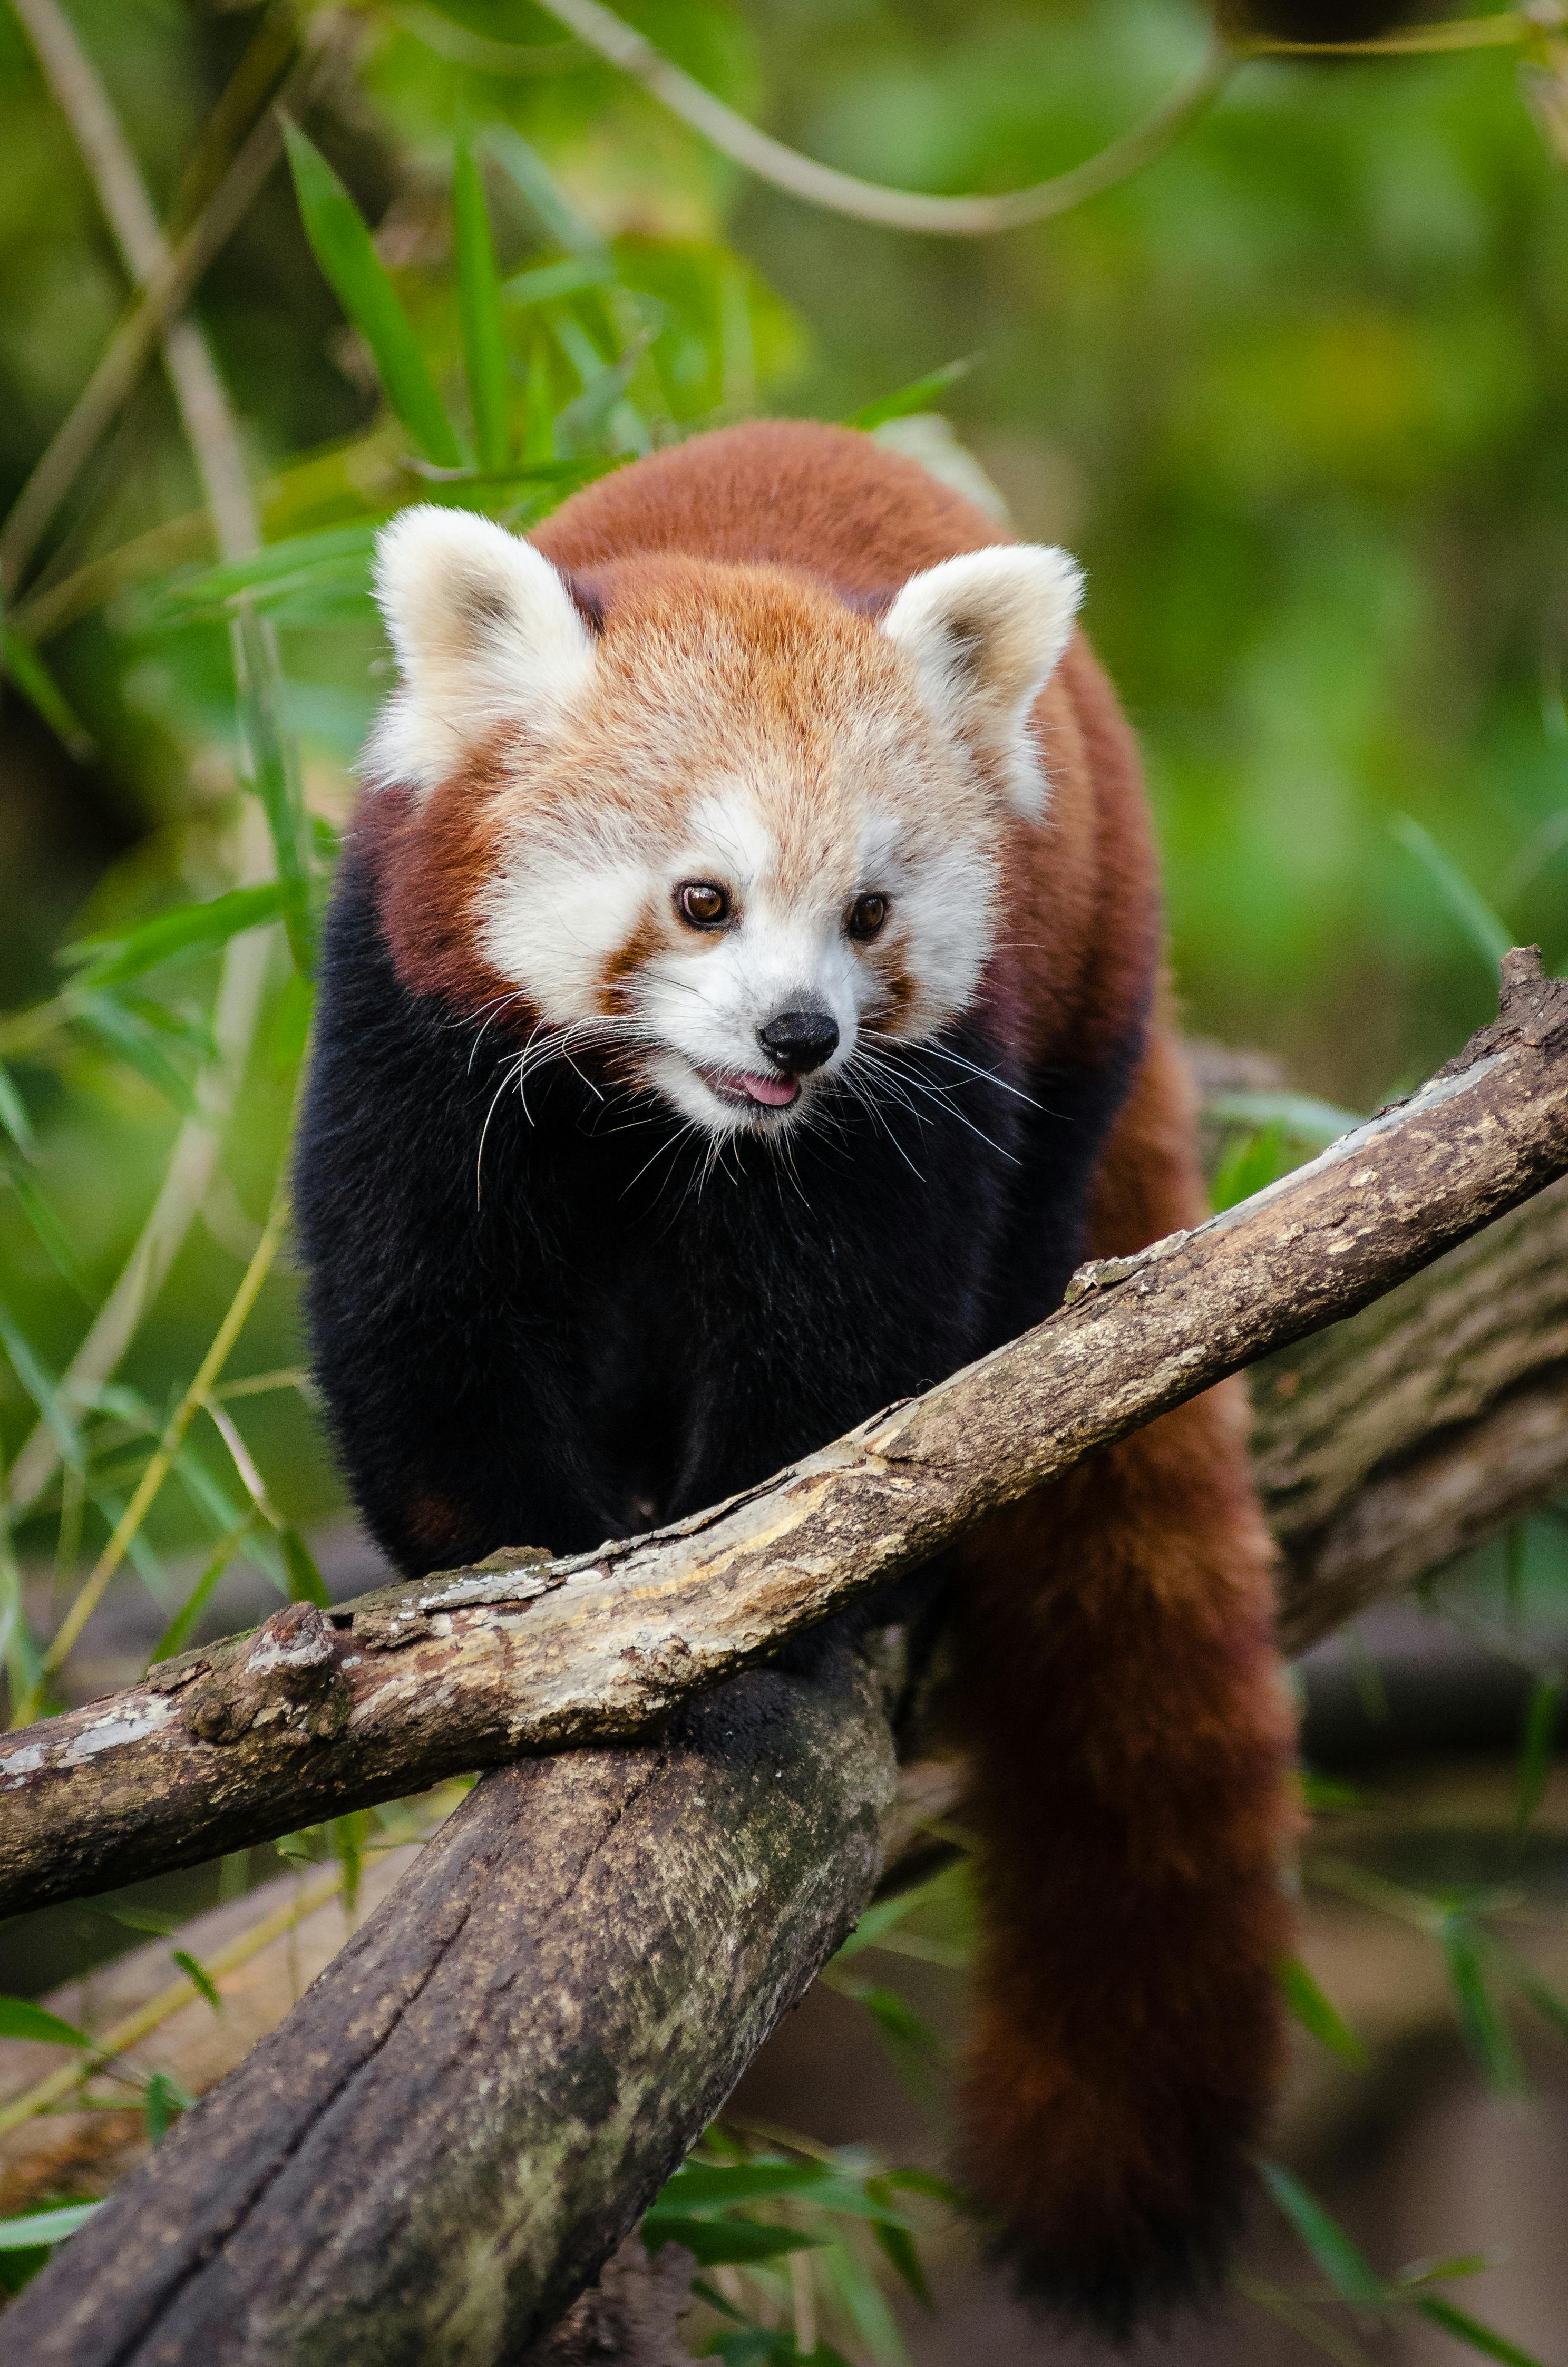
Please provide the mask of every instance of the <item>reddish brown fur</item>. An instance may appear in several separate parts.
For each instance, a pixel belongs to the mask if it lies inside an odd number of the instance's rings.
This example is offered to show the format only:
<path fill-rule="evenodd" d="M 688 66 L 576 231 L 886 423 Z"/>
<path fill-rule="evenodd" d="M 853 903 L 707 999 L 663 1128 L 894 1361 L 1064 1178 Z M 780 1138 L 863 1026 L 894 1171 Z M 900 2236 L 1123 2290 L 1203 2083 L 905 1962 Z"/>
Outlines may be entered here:
<path fill-rule="evenodd" d="M 1292 1724 L 1272 1648 L 1271 1546 L 1247 1478 L 1244 1400 L 1235 1385 L 1210 1392 L 1093 1459 L 1065 1482 L 987 1525 L 962 1552 L 965 1729 L 988 1906 L 964 2090 L 967 2163 L 1034 2282 L 1099 2293 L 1099 2314 L 1115 2330 L 1129 2320 L 1134 2295 L 1176 2296 L 1213 2274 L 1239 2202 L 1237 2168 L 1257 2135 L 1282 2065 L 1275 1976 L 1290 1938 L 1279 1868 L 1295 1827 L 1288 1768 Z M 1094 1253 L 1123 1254 L 1204 1214 L 1188 1083 L 1172 1037 L 1160 1033 L 1108 1150 L 1094 1206 Z"/>
<path fill-rule="evenodd" d="M 1270 1642 L 1269 1547 L 1249 1485 L 1240 1399 L 1217 1390 L 1142 1432 L 978 1533 L 960 1556 L 961 1715 L 989 1909 L 966 2091 L 968 2172 L 1030 2279 L 1047 2292 L 1072 2291 L 1110 2326 L 1211 2271 L 1278 2066 L 1273 1969 L 1288 1941 L 1278 1863 L 1290 1836 L 1289 1727 Z M 957 494 L 851 432 L 779 423 L 726 431 L 648 460 L 575 496 L 534 538 L 558 565 L 589 575 L 613 622 L 618 600 L 680 602 L 693 560 L 801 572 L 875 607 L 920 569 L 1006 538 Z M 1003 926 L 982 991 L 994 1033 L 1028 1061 L 1096 1066 L 1133 1033 L 1153 991 L 1160 953 L 1156 866 L 1135 748 L 1108 684 L 1080 637 L 1040 700 L 1037 725 L 1053 794 L 1045 822 L 1009 826 Z M 381 828 L 389 923 L 404 975 L 475 1006 L 506 988 L 475 963 L 465 916 L 487 860 L 485 802 L 439 789 L 419 848 L 394 808 Z M 1097 1178 L 1094 1250 L 1126 1252 L 1201 1215 L 1189 1087 L 1163 1014 Z M 806 634 L 769 651 L 779 712 L 798 711 Z M 764 619 L 736 579 L 737 625 Z M 823 595 L 802 580 L 805 610 L 820 617 Z M 871 629 L 840 609 L 836 632 Z"/>

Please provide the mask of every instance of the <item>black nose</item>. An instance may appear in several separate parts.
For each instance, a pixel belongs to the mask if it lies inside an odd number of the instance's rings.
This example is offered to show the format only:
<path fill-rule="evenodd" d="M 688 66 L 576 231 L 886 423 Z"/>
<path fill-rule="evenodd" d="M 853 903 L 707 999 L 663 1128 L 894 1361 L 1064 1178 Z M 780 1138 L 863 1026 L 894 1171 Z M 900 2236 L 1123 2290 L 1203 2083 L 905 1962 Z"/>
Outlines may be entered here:
<path fill-rule="evenodd" d="M 802 1008 L 782 1012 L 757 1031 L 759 1041 L 777 1065 L 793 1075 L 818 1070 L 832 1055 L 839 1041 L 839 1029 L 834 1018 L 826 1011 Z"/>

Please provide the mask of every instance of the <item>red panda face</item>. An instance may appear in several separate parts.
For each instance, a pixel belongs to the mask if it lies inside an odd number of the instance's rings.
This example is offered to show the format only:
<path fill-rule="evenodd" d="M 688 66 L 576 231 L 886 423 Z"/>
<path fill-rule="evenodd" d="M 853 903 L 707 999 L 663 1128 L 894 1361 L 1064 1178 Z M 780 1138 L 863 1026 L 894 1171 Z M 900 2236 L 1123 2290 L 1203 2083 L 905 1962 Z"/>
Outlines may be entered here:
<path fill-rule="evenodd" d="M 931 1037 L 971 1002 L 993 942 L 1001 841 L 1011 811 L 1040 812 L 1047 793 L 1027 712 L 1071 634 L 1078 576 L 1062 554 L 1005 545 L 950 561 L 913 579 L 877 623 L 795 572 L 666 557 L 621 561 L 609 581 L 602 624 L 585 616 L 565 582 L 534 549 L 470 514 L 428 508 L 405 514 L 382 536 L 378 586 L 404 676 L 369 750 L 369 776 L 412 794 L 411 846 L 432 897 L 441 870 L 460 876 L 474 1006 L 507 1004 L 531 1035 L 528 1059 L 597 1054 L 618 1081 L 653 1093 L 710 1136 L 801 1123 L 822 1094 L 875 1063 L 878 1042 Z"/>

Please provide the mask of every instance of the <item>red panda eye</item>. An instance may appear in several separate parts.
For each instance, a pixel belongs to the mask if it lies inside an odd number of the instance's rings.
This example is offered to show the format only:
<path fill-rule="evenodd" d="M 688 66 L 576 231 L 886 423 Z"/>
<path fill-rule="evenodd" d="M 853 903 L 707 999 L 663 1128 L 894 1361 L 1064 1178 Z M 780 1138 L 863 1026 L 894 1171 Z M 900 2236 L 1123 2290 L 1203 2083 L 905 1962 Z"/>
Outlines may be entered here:
<path fill-rule="evenodd" d="M 888 899 L 879 894 L 868 894 L 858 899 L 849 910 L 846 925 L 849 936 L 863 941 L 875 936 L 882 927 L 888 915 Z"/>
<path fill-rule="evenodd" d="M 682 918 L 691 926 L 710 929 L 720 925 L 729 918 L 732 910 L 730 895 L 722 888 L 708 882 L 687 882 L 676 889 L 676 901 Z"/>

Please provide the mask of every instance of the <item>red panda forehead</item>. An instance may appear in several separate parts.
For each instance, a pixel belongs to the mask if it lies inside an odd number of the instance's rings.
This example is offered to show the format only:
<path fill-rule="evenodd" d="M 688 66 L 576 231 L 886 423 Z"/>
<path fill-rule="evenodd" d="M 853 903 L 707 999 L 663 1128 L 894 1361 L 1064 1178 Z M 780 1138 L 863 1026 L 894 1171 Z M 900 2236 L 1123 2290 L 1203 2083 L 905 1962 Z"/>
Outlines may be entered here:
<path fill-rule="evenodd" d="M 631 563 L 615 573 L 605 606 L 599 671 L 604 696 L 642 703 L 698 699 L 704 711 L 727 713 L 780 735 L 815 737 L 850 721 L 868 704 L 898 703 L 904 681 L 895 653 L 872 622 L 808 578 L 786 569 L 665 559 Z"/>
<path fill-rule="evenodd" d="M 591 688 L 567 729 L 556 780 L 574 783 L 573 802 L 637 810 L 642 828 L 680 832 L 692 812 L 728 796 L 750 804 L 778 842 L 780 869 L 798 877 L 821 868 L 828 845 L 851 871 L 868 808 L 897 814 L 921 836 L 960 819 L 936 810 L 950 801 L 953 784 L 941 782 L 945 757 L 899 653 L 871 621 L 810 580 L 782 569 L 665 560 L 625 566 L 602 592 L 604 622 Z"/>

